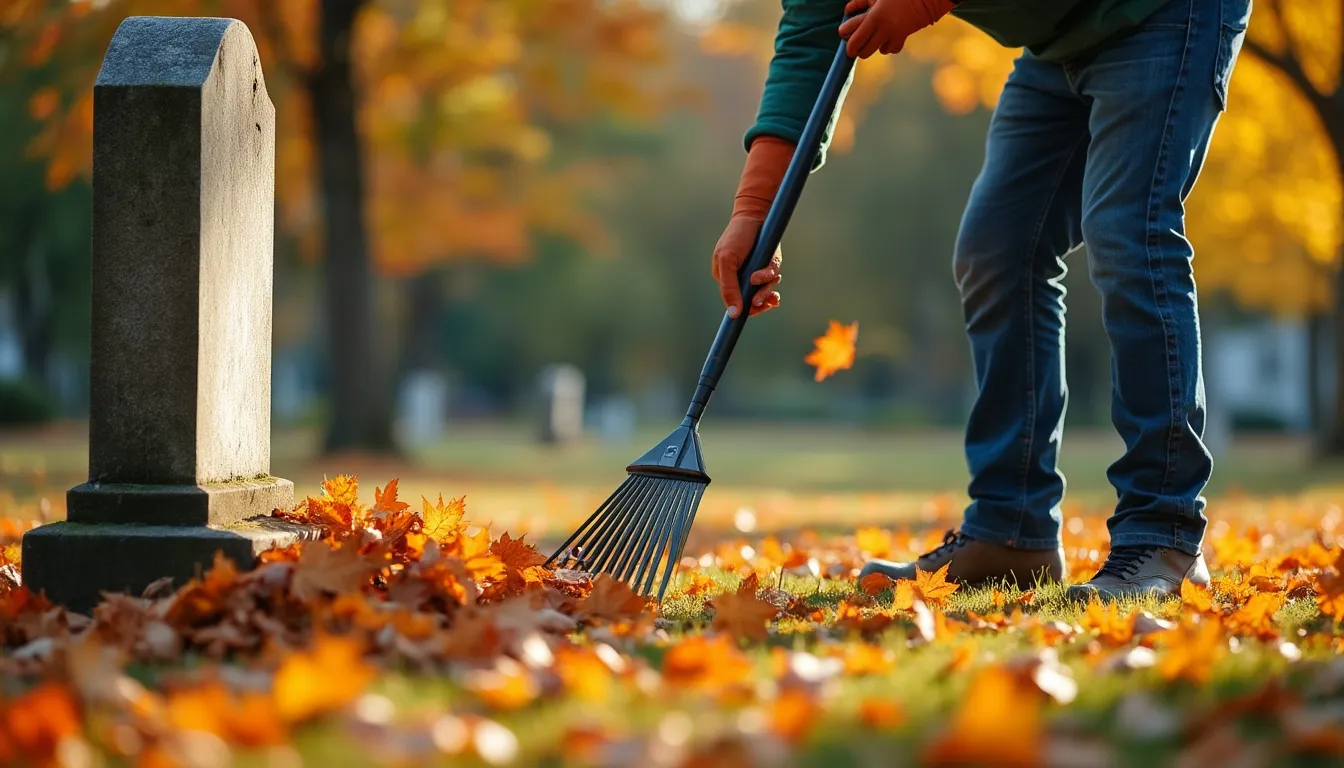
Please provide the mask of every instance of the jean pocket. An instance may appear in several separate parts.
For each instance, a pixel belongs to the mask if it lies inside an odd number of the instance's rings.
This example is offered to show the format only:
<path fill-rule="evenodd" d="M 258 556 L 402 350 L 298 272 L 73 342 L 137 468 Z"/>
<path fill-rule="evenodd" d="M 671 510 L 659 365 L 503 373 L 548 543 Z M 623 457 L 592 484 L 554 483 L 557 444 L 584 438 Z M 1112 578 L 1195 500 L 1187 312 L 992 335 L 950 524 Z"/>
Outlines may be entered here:
<path fill-rule="evenodd" d="M 1227 110 L 1229 84 L 1240 52 L 1246 37 L 1251 6 L 1250 0 L 1222 0 L 1222 11 L 1214 73 L 1214 88 L 1220 111 Z"/>

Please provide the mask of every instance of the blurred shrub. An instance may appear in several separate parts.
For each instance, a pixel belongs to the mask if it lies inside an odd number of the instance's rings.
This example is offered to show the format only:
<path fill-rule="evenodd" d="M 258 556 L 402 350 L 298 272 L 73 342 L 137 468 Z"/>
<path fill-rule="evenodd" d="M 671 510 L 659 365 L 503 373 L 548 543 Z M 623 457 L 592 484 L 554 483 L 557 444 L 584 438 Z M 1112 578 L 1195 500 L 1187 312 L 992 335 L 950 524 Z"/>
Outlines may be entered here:
<path fill-rule="evenodd" d="M 27 426 L 45 423 L 54 419 L 58 413 L 53 401 L 49 394 L 35 383 L 25 379 L 0 381 L 0 426 Z"/>

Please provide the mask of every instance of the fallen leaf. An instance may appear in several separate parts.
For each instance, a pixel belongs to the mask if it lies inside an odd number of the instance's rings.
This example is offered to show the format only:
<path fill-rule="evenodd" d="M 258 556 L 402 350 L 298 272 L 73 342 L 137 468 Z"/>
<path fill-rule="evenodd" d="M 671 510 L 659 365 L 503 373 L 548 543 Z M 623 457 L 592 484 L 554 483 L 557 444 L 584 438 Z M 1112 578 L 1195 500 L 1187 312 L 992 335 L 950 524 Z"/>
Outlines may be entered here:
<path fill-rule="evenodd" d="M 936 571 L 931 573 L 916 569 L 916 578 L 913 587 L 915 593 L 923 602 L 934 605 L 941 605 L 945 603 L 947 598 L 961 586 L 955 582 L 946 582 L 946 576 L 951 563 L 949 562 Z"/>
<path fill-rule="evenodd" d="M 361 645 L 355 638 L 326 635 L 318 635 L 310 649 L 286 655 L 274 677 L 273 694 L 278 714 L 285 722 L 296 723 L 343 708 L 358 698 L 375 676 L 377 670 L 364 660 Z"/>
<path fill-rule="evenodd" d="M 922 754 L 923 764 L 930 766 L 956 766 L 969 764 L 1005 768 L 1033 768 L 1040 765 L 1043 753 L 1043 732 L 1040 694 L 1021 685 L 1016 674 L 1001 666 L 989 666 L 981 669 L 972 680 L 947 730 L 927 744 Z"/>
<path fill-rule="evenodd" d="M 868 727 L 877 730 L 892 730 L 904 724 L 906 720 L 906 715 L 904 710 L 898 702 L 888 699 L 865 698 L 860 704 L 859 711 L 859 720 Z"/>
<path fill-rule="evenodd" d="M 896 582 L 889 577 L 883 574 L 874 572 L 861 579 L 859 583 L 860 589 L 865 593 L 872 596 L 876 596 L 885 590 L 893 587 Z"/>
<path fill-rule="evenodd" d="M 435 504 L 422 496 L 422 513 L 423 523 L 422 534 L 438 542 L 445 542 L 457 536 L 465 513 L 465 497 L 461 497 L 445 504 L 441 493 Z"/>
<path fill-rule="evenodd" d="M 295 565 L 291 586 L 291 590 L 295 597 L 307 601 L 315 600 L 326 594 L 339 594 L 358 591 L 368 583 L 369 576 L 378 569 L 377 563 L 361 553 L 357 538 L 345 538 L 336 548 L 322 541 L 308 543 L 303 547 L 299 561 Z"/>
<path fill-rule="evenodd" d="M 1227 653 L 1227 643 L 1223 636 L 1221 622 L 1212 618 L 1189 617 L 1178 629 L 1163 634 L 1164 653 L 1159 657 L 1158 670 L 1166 680 L 1184 679 L 1197 684 L 1206 683 L 1212 674 L 1213 665 Z"/>
<path fill-rule="evenodd" d="M 712 603 L 714 608 L 713 629 L 726 632 L 736 638 L 763 641 L 768 638 L 768 624 L 778 614 L 778 607 L 758 597 L 754 592 L 755 581 L 746 581 L 735 593 L 727 593 L 714 597 Z"/>
<path fill-rule="evenodd" d="M 593 581 L 592 590 L 579 606 L 578 616 L 584 619 L 594 619 L 612 621 L 618 621 L 636 618 L 643 614 L 647 603 L 646 599 L 635 593 L 628 583 L 617 579 L 606 573 L 601 573 Z"/>

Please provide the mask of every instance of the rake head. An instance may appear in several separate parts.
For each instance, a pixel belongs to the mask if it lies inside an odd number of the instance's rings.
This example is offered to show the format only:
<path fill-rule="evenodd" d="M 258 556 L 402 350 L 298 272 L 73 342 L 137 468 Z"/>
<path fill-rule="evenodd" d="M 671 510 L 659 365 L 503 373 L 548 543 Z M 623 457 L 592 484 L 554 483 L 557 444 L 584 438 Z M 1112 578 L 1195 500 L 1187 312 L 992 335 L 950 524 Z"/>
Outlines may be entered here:
<path fill-rule="evenodd" d="M 628 583 L 636 593 L 647 596 L 652 594 L 655 580 L 659 581 L 657 596 L 662 599 L 680 558 L 701 498 L 711 479 L 704 473 L 698 433 L 693 425 L 684 424 L 628 467 L 629 477 L 548 559 L 547 565 L 581 570 L 595 575 L 603 572 Z"/>

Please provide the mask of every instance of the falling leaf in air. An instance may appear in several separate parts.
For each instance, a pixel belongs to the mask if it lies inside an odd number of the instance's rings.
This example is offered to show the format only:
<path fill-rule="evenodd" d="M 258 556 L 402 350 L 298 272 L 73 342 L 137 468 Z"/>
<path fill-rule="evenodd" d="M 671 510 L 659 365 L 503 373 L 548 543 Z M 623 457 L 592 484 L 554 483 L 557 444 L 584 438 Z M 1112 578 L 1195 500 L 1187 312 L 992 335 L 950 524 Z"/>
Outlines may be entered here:
<path fill-rule="evenodd" d="M 827 332 L 814 340 L 814 349 L 803 360 L 816 368 L 815 381 L 821 381 L 839 370 L 849 369 L 853 365 L 858 329 L 858 322 L 846 326 L 834 320 L 830 320 Z"/>

